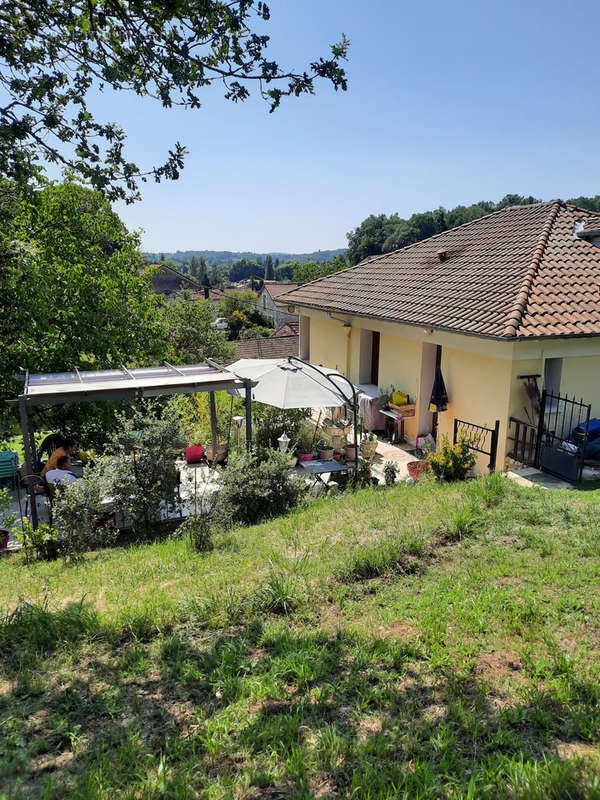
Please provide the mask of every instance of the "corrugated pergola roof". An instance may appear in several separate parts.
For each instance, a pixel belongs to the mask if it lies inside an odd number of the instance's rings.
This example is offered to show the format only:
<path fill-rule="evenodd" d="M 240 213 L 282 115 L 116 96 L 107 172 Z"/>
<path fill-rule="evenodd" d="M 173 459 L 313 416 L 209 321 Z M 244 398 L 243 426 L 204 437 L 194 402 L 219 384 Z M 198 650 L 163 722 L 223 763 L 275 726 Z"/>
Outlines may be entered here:
<path fill-rule="evenodd" d="M 240 385 L 240 381 L 232 373 L 204 364 L 176 366 L 167 363 L 163 366 L 134 369 L 125 368 L 96 371 L 81 371 L 26 375 L 23 395 L 30 405 L 54 405 L 69 402 L 83 402 L 104 399 L 116 399 L 130 397 L 150 397 L 164 395 L 229 389 Z"/>

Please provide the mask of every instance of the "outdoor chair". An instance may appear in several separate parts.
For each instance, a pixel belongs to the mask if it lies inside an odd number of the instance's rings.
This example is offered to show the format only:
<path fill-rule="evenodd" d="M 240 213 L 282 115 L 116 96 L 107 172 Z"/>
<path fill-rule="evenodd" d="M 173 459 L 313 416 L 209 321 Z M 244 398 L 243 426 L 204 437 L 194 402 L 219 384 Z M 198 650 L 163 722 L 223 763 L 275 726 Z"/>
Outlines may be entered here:
<path fill-rule="evenodd" d="M 37 474 L 21 475 L 21 486 L 26 490 L 25 518 L 28 514 L 30 497 L 32 492 L 36 496 L 40 495 L 45 498 L 49 524 L 53 523 L 53 507 L 56 490 L 54 486 L 49 484 L 44 478 Z"/>
<path fill-rule="evenodd" d="M 17 452 L 11 451 L 2 451 L 0 454 L 0 480 L 4 479 L 8 479 L 13 490 L 18 490 L 19 474 L 19 469 L 18 456 Z"/>

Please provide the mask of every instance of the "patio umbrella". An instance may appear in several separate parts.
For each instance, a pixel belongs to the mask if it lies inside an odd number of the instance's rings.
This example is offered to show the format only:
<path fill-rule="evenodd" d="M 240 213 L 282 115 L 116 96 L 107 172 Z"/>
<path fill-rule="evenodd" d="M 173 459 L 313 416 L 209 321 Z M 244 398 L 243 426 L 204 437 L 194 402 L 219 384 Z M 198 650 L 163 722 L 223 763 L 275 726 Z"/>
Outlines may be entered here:
<path fill-rule="evenodd" d="M 278 359 L 241 359 L 227 367 L 228 371 L 240 378 L 250 379 L 257 382 L 252 391 L 253 400 L 284 409 L 339 407 L 352 402 L 352 392 L 345 379 L 339 372 L 326 368 L 313 366 L 292 358 Z M 331 376 L 331 383 L 325 375 Z"/>
<path fill-rule="evenodd" d="M 430 400 L 429 410 L 432 412 L 442 412 L 447 410 L 448 398 L 440 366 L 437 366 L 436 372 Z"/>

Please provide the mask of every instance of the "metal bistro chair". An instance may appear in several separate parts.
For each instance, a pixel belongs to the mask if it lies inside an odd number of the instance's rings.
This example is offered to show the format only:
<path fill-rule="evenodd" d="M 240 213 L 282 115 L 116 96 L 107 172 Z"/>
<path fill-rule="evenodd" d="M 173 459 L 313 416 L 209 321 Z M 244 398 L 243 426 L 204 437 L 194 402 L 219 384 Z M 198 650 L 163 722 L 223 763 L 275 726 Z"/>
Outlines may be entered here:
<path fill-rule="evenodd" d="M 21 475 L 21 485 L 26 491 L 25 517 L 27 517 L 29 509 L 29 504 L 31 493 L 35 496 L 44 496 L 49 525 L 53 523 L 53 508 L 55 493 L 55 487 L 48 483 L 45 478 L 37 474 L 30 475 Z"/>

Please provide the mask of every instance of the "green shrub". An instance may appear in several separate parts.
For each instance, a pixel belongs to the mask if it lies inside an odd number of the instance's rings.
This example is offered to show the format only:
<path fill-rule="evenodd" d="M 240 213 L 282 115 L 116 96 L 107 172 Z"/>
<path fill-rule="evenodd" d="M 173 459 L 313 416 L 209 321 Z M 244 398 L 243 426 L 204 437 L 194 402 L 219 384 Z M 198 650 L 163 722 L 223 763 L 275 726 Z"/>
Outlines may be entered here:
<path fill-rule="evenodd" d="M 16 533 L 17 540 L 22 544 L 25 549 L 25 553 L 28 560 L 51 560 L 58 557 L 60 546 L 58 529 L 46 523 L 40 524 L 37 529 L 34 529 L 29 520 L 24 520 L 22 530 Z"/>
<path fill-rule="evenodd" d="M 106 546 L 114 541 L 117 533 L 114 522 L 113 508 L 107 509 L 105 501 L 106 496 L 115 497 L 115 485 L 123 476 L 119 470 L 120 460 L 104 457 L 100 457 L 93 466 L 87 469 L 83 479 L 60 487 L 56 493 L 54 513 L 54 526 L 57 531 L 54 545 L 61 556 L 69 561 L 78 561 L 85 551 Z"/>
<path fill-rule="evenodd" d="M 177 534 L 185 538 L 189 538 L 190 543 L 198 552 L 207 552 L 213 549 L 213 543 L 212 539 L 215 526 L 211 519 L 210 513 L 202 511 L 187 518 L 177 529 Z"/>
<path fill-rule="evenodd" d="M 428 452 L 428 460 L 435 477 L 441 480 L 449 481 L 464 480 L 469 470 L 475 465 L 476 460 L 475 453 L 469 448 L 473 441 L 464 435 L 460 435 L 456 444 L 451 444 L 447 435 L 443 435 L 437 450 Z"/>
<path fill-rule="evenodd" d="M 289 466 L 289 455 L 274 450 L 269 452 L 268 457 L 262 461 L 253 453 L 244 453 L 229 459 L 227 467 L 222 474 L 221 487 L 217 494 L 211 511 L 219 520 L 228 517 L 232 524 L 250 525 L 285 514 L 297 506 L 305 491 L 305 484 Z"/>
<path fill-rule="evenodd" d="M 253 403 L 254 440 L 258 448 L 278 448 L 278 438 L 285 432 L 290 439 L 290 453 L 294 450 L 298 443 L 303 426 L 310 413 L 309 409 L 301 409 L 285 410 L 259 403 Z"/>
<path fill-rule="evenodd" d="M 113 438 L 110 450 L 112 466 L 110 493 L 114 499 L 114 507 L 130 522 L 134 533 L 148 539 L 156 534 L 156 527 L 166 512 L 177 508 L 177 475 L 175 467 L 175 459 L 183 449 L 184 437 L 181 417 L 176 407 L 172 403 L 164 406 L 157 402 L 148 401 L 137 406 L 131 417 L 122 420 L 122 430 Z"/>

